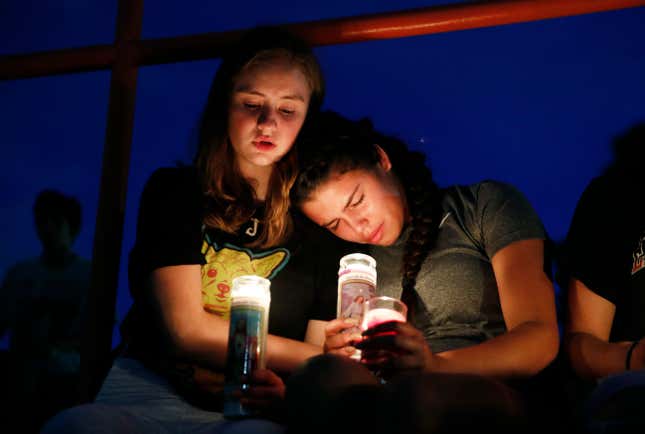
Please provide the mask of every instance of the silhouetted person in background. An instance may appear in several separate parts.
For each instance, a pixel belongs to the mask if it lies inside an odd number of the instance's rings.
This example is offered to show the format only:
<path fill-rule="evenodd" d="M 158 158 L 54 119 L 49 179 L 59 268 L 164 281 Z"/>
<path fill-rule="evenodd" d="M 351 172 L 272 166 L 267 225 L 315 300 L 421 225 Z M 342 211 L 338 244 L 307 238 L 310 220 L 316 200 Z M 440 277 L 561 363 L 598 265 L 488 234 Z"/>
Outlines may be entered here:
<path fill-rule="evenodd" d="M 80 360 L 81 314 L 90 278 L 91 263 L 74 252 L 71 247 L 79 232 L 81 224 L 81 205 L 77 199 L 52 190 L 44 190 L 38 194 L 33 209 L 37 234 L 42 246 L 42 252 L 40 256 L 19 262 L 9 269 L 2 283 L 2 296 L 0 324 L 0 334 L 9 333 L 9 370 L 3 374 L 10 384 L 3 386 L 5 395 L 11 405 L 8 411 L 9 419 L 13 418 L 20 427 L 19 432 L 37 432 L 42 422 L 56 412 L 73 404 L 76 399 Z"/>
<path fill-rule="evenodd" d="M 582 425 L 587 432 L 621 433 L 626 432 L 645 432 L 645 417 L 642 412 L 645 406 L 645 169 L 645 124 L 640 122 L 614 141 L 615 160 L 604 172 L 589 183 L 578 202 L 565 244 L 563 268 L 568 278 L 567 312 L 565 348 L 573 369 L 579 378 L 585 382 L 583 389 Z"/>

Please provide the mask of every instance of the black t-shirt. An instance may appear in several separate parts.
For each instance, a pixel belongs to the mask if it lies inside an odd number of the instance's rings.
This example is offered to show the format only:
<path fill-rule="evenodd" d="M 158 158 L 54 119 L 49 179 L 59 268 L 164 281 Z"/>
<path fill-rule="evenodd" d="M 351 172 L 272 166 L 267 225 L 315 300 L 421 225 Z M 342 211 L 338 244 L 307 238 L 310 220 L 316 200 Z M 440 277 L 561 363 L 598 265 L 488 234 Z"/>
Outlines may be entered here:
<path fill-rule="evenodd" d="M 205 309 L 211 313 L 228 318 L 230 303 L 230 291 L 233 278 L 245 274 L 256 274 L 271 280 L 271 300 L 268 333 L 303 341 L 309 319 L 329 320 L 335 317 L 337 290 L 337 275 L 339 258 L 350 248 L 348 244 L 337 239 L 298 214 L 294 214 L 294 230 L 290 240 L 281 246 L 266 249 L 250 248 L 246 245 L 258 235 L 261 223 L 253 218 L 234 235 L 217 230 L 205 229 L 202 223 L 204 201 L 196 171 L 193 167 L 160 169 L 153 173 L 142 194 L 137 225 L 136 241 L 130 255 L 129 273 L 130 287 L 134 303 L 122 330 L 129 347 L 129 353 L 148 360 L 166 356 L 168 347 L 147 296 L 144 283 L 150 272 L 160 267 L 185 264 L 200 264 L 202 272 L 202 287 L 194 289 L 201 291 Z"/>
<path fill-rule="evenodd" d="M 606 175 L 594 179 L 587 187 L 578 202 L 567 238 L 566 253 L 570 275 L 579 280 L 595 293 L 609 301 L 616 306 L 616 310 L 609 341 L 635 340 L 645 336 L 645 214 L 644 197 L 641 186 L 639 193 L 638 185 L 631 185 L 616 177 Z"/>

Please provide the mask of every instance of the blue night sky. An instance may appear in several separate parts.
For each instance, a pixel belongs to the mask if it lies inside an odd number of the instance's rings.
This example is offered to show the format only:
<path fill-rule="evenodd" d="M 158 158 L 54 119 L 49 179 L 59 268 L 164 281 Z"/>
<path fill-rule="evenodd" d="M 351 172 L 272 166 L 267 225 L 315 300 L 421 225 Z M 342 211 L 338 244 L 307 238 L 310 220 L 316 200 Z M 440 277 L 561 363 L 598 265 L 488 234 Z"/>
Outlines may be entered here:
<path fill-rule="evenodd" d="M 564 238 L 577 200 L 587 183 L 611 160 L 610 141 L 637 121 L 645 121 L 645 7 L 580 16 L 443 34 L 316 48 L 327 79 L 326 106 L 353 118 L 370 117 L 380 130 L 406 140 L 412 147 L 425 150 L 439 185 L 472 183 L 489 177 L 513 183 L 528 196 L 555 241 Z M 33 229 L 31 209 L 36 193 L 43 188 L 55 188 L 78 197 L 83 206 L 83 227 L 74 247 L 79 254 L 91 258 L 109 90 L 109 71 L 0 82 L 0 142 L 4 153 L 0 163 L 0 276 L 16 261 L 39 254 L 40 247 Z M 133 242 L 138 200 L 144 183 L 154 168 L 190 161 L 195 144 L 195 126 L 219 61 L 213 60 L 141 68 L 138 77 L 137 101 L 119 287 L 118 314 L 122 319 L 129 306 L 125 261 Z M 258 24 L 279 24 L 459 2 L 407 0 L 334 1 L 229 2 L 160 0 L 144 2 L 143 39 L 246 28 Z M 83 1 L 3 0 L 0 4 L 0 55 L 112 43 L 117 2 L 104 0 Z"/>

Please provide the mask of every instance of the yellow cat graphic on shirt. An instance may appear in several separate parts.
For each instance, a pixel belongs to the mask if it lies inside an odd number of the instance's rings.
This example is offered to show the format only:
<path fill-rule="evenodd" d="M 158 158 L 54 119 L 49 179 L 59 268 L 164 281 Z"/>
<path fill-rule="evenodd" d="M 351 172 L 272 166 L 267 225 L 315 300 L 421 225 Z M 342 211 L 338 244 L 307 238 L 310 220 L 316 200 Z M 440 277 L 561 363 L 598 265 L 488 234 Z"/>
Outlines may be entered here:
<path fill-rule="evenodd" d="M 221 248 L 205 240 L 201 249 L 207 263 L 201 267 L 202 287 L 202 298 L 205 310 L 209 312 L 225 318 L 229 318 L 230 304 L 230 293 L 233 279 L 241 275 L 253 274 L 269 279 L 273 278 L 286 264 L 290 256 L 288 250 L 281 248 L 274 249 L 260 253 L 256 253 L 248 249 L 241 248 L 225 243 Z"/>

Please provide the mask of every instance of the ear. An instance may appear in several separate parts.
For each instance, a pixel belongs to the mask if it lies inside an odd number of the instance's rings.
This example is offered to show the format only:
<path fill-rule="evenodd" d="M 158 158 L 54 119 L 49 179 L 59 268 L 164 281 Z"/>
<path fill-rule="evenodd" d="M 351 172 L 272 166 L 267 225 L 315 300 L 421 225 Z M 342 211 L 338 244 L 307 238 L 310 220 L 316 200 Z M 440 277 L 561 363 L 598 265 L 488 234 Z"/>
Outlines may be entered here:
<path fill-rule="evenodd" d="M 374 146 L 376 147 L 379 157 L 379 161 L 380 165 L 383 169 L 385 172 L 389 172 L 391 169 L 392 165 L 388 155 L 387 154 L 379 145 L 375 144 Z"/>

